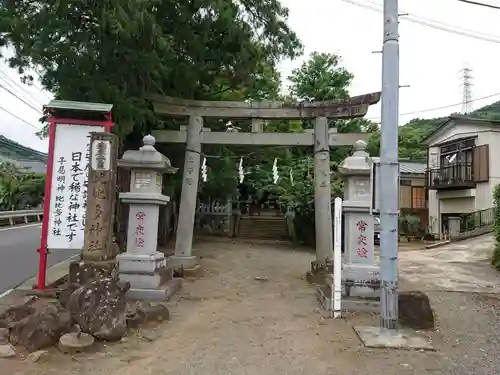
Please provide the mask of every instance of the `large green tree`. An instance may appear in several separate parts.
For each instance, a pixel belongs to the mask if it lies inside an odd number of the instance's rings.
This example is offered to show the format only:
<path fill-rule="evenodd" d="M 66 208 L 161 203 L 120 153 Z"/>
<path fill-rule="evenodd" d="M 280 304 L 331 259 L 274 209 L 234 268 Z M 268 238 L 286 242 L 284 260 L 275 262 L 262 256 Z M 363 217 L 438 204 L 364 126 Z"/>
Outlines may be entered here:
<path fill-rule="evenodd" d="M 348 98 L 348 89 L 354 76 L 340 65 L 341 59 L 337 54 L 312 52 L 309 59 L 298 68 L 293 70 L 292 75 L 288 77 L 291 83 L 290 90 L 291 95 L 299 100 L 312 101 L 323 101 Z"/>
<path fill-rule="evenodd" d="M 306 242 L 314 242 L 314 161 L 311 151 L 303 148 L 290 148 L 285 151 L 279 150 L 270 150 L 267 157 L 268 162 L 259 168 L 258 172 L 249 177 L 253 179 L 256 192 L 267 191 L 284 206 L 293 207 L 295 211 L 295 223 L 296 233 L 299 239 Z M 300 67 L 294 70 L 289 78 L 290 88 L 289 100 L 306 101 L 326 101 L 344 99 L 349 98 L 349 87 L 354 76 L 342 66 L 340 57 L 334 54 L 313 52 L 309 57 Z M 332 196 L 341 196 L 343 192 L 343 183 L 336 173 L 338 165 L 350 154 L 350 147 L 335 147 L 330 153 Z M 364 119 L 355 119 L 331 122 L 330 127 L 336 127 L 339 133 L 353 132 L 372 131 L 377 128 L 376 124 Z M 312 121 L 282 121 L 269 124 L 268 131 L 300 132 L 313 126 Z M 280 178 L 277 184 L 273 182 L 271 170 L 273 157 L 277 157 L 279 161 Z M 290 178 L 291 173 L 293 177 L 293 184 Z"/>
<path fill-rule="evenodd" d="M 60 99 L 114 103 L 113 116 L 118 125 L 115 130 L 122 136 L 133 134 L 135 139 L 146 130 L 159 125 L 150 108 L 146 97 L 152 93 L 199 99 L 232 99 L 236 100 L 270 98 L 278 95 L 279 77 L 275 67 L 277 61 L 282 58 L 295 58 L 301 51 L 301 45 L 296 35 L 286 24 L 287 11 L 278 0 L 86 0 L 3 0 L 0 9 L 0 45 L 14 47 L 15 55 L 9 59 L 10 66 L 17 68 L 27 81 L 31 80 L 30 70 L 35 68 L 41 77 L 42 85 Z"/>

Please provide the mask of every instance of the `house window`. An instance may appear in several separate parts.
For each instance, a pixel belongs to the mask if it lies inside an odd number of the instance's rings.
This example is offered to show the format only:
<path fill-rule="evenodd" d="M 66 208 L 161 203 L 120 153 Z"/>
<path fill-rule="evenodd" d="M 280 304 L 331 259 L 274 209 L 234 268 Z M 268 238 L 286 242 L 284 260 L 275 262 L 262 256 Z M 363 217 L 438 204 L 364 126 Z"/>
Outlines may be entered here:
<path fill-rule="evenodd" d="M 440 151 L 440 163 L 441 167 L 446 167 L 460 164 L 464 165 L 471 165 L 473 160 L 473 149 L 475 145 L 475 138 L 468 138 L 470 139 L 459 140 L 455 142 L 441 146 Z"/>
<path fill-rule="evenodd" d="M 425 187 L 412 187 L 411 194 L 412 206 L 410 207 L 418 209 L 422 209 L 426 208 L 426 191 Z"/>
<path fill-rule="evenodd" d="M 400 208 L 411 208 L 411 186 L 406 186 L 402 185 L 404 186 L 400 186 L 399 195 L 399 204 Z"/>

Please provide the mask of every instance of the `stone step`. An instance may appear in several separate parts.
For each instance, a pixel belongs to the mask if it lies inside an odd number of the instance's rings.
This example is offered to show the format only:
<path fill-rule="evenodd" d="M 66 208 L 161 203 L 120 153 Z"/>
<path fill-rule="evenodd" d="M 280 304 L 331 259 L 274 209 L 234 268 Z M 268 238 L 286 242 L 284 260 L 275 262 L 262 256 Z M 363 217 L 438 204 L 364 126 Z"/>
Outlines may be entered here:
<path fill-rule="evenodd" d="M 286 233 L 286 229 L 283 227 L 247 227 L 245 226 L 241 227 L 240 225 L 239 230 L 241 232 L 282 232 Z"/>
<path fill-rule="evenodd" d="M 281 231 L 286 232 L 286 228 L 283 224 L 283 226 L 267 226 L 253 225 L 255 226 L 247 225 L 240 225 L 239 228 L 240 231 L 253 231 L 251 232 L 258 231 L 273 231 L 271 232 Z"/>
<path fill-rule="evenodd" d="M 260 216 L 256 215 L 254 216 L 243 216 L 239 219 L 242 221 L 284 221 L 284 217 L 281 215 L 274 216 L 266 215 L 262 215 Z"/>
<path fill-rule="evenodd" d="M 263 237 L 286 237 L 287 235 L 287 233 L 283 231 L 284 232 L 238 232 L 238 235 L 241 236 L 245 236 L 250 237 L 254 236 Z"/>
<path fill-rule="evenodd" d="M 237 234 L 236 238 L 237 237 L 239 238 L 256 239 L 277 240 L 289 240 L 288 236 L 284 234 Z"/>
<path fill-rule="evenodd" d="M 282 216 L 271 217 L 269 216 L 264 217 L 262 216 L 253 216 L 251 217 L 244 217 L 240 219 L 237 237 L 250 239 L 273 240 L 287 240 L 289 239 L 286 228 L 286 222 Z"/>

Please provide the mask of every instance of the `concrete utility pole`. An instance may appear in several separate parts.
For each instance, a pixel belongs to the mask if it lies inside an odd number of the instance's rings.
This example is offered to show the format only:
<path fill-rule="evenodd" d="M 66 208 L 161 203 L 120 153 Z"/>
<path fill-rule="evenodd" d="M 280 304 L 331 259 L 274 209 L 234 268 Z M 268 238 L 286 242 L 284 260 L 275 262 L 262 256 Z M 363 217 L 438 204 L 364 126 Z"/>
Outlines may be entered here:
<path fill-rule="evenodd" d="M 381 145 L 380 171 L 382 186 L 380 197 L 381 240 L 380 244 L 381 308 L 381 328 L 394 330 L 398 328 L 398 225 L 399 185 L 398 139 L 399 95 L 399 46 L 398 23 L 398 0 L 384 0 L 383 18 L 384 22 L 382 76 Z"/>

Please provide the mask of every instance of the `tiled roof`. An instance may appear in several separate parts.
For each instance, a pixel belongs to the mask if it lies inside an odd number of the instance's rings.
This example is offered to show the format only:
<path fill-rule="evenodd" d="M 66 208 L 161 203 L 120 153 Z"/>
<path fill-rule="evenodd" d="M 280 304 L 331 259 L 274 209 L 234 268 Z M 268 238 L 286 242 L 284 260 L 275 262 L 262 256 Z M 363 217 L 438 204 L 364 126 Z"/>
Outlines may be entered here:
<path fill-rule="evenodd" d="M 428 165 L 424 162 L 414 162 L 405 160 L 401 160 L 399 161 L 400 165 L 400 173 L 413 174 L 425 174 L 426 169 Z M 380 161 L 380 157 L 373 157 L 372 159 L 375 161 Z"/>

